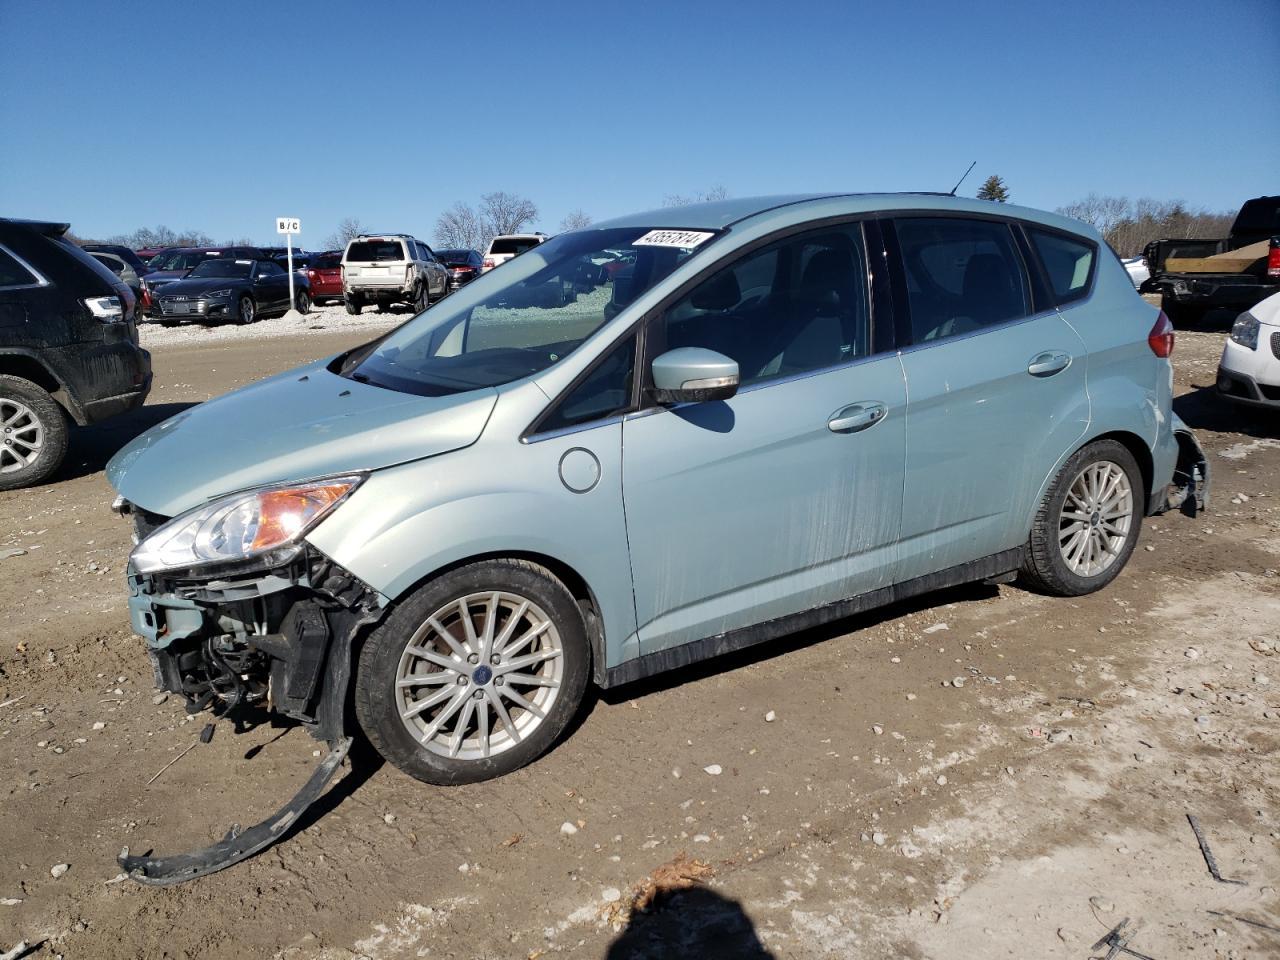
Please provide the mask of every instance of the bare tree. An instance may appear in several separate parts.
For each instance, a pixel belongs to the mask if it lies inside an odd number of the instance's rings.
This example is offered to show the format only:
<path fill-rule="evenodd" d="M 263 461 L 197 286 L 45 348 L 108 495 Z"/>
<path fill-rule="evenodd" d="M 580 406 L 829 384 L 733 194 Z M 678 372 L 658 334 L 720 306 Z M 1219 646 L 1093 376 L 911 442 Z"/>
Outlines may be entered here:
<path fill-rule="evenodd" d="M 691 195 L 671 194 L 666 195 L 663 201 L 663 207 L 671 207 L 684 206 L 696 203 L 711 202 L 727 199 L 729 195 L 727 189 L 722 185 L 716 185 L 707 190 L 697 192 Z"/>
<path fill-rule="evenodd" d="M 325 240 L 325 248 L 329 250 L 345 250 L 349 241 L 364 233 L 365 229 L 358 218 L 348 217 L 340 221 L 336 231 Z"/>
<path fill-rule="evenodd" d="M 580 209 L 575 209 L 566 215 L 562 220 L 559 228 L 561 232 L 571 231 L 585 228 L 591 225 L 593 220 L 590 216 Z"/>
<path fill-rule="evenodd" d="M 482 251 L 486 248 L 491 235 L 480 216 L 469 204 L 459 201 L 440 214 L 436 222 L 434 236 L 435 245 L 442 249 L 473 249 Z"/>
<path fill-rule="evenodd" d="M 150 247 L 198 246 L 214 246 L 214 241 L 210 236 L 200 231 L 189 230 L 175 231 L 163 225 L 152 228 L 140 228 L 130 233 L 110 237 L 107 242 L 124 245 L 134 249 L 140 249 Z"/>
<path fill-rule="evenodd" d="M 1137 256 L 1150 241 L 1163 238 L 1182 239 L 1198 238 L 1211 239 L 1227 235 L 1234 215 L 1189 209 L 1182 201 L 1163 201 L 1144 197 L 1132 202 L 1128 197 L 1101 196 L 1091 193 L 1083 199 L 1059 208 L 1058 212 L 1084 221 L 1095 227 L 1120 256 Z"/>
<path fill-rule="evenodd" d="M 505 234 L 517 233 L 530 226 L 537 220 L 538 212 L 536 205 L 529 199 L 514 194 L 498 191 L 481 196 L 480 204 L 480 215 L 491 236 Z"/>

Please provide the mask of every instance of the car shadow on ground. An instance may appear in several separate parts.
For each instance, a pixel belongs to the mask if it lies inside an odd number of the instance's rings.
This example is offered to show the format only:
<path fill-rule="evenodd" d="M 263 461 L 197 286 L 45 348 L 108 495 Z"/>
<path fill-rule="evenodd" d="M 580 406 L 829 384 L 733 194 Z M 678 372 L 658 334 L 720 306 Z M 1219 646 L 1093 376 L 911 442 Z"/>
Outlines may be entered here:
<path fill-rule="evenodd" d="M 774 956 L 762 944 L 751 921 L 739 903 L 703 886 L 658 893 L 647 910 L 634 912 L 628 925 L 608 949 L 603 960 L 642 960 L 655 957 L 696 957 L 702 960 L 771 960 Z"/>
<path fill-rule="evenodd" d="M 1236 433 L 1255 438 L 1280 438 L 1280 415 L 1273 411 L 1232 402 L 1220 395 L 1214 385 L 1193 385 L 1192 391 L 1177 397 L 1173 401 L 1173 410 L 1191 429 L 1212 431 L 1219 433 Z"/>
<path fill-rule="evenodd" d="M 192 403 L 159 403 L 142 407 L 92 426 L 74 428 L 71 432 L 66 460 L 49 482 L 54 483 L 77 478 L 102 471 L 111 457 L 129 442 L 150 428 L 196 405 Z"/>

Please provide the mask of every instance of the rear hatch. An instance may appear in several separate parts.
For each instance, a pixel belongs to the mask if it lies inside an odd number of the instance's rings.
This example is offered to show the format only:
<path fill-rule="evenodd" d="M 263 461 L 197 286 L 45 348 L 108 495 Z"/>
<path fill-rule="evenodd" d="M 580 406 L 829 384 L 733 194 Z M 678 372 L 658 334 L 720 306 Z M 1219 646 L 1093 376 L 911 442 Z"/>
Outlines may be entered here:
<path fill-rule="evenodd" d="M 351 241 L 343 258 L 342 271 L 348 281 L 382 284 L 398 283 L 404 280 L 406 258 L 403 243 L 400 239 L 370 239 Z"/>

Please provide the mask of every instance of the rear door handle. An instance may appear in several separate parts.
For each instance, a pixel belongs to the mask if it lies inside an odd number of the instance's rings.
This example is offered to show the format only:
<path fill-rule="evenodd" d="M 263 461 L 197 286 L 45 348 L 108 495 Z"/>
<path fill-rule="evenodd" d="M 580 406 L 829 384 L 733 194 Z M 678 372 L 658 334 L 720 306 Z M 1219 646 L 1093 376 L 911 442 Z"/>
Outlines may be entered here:
<path fill-rule="evenodd" d="M 1032 358 L 1027 367 L 1027 371 L 1030 375 L 1038 377 L 1048 377 L 1056 374 L 1066 369 L 1073 362 L 1070 354 L 1062 352 L 1048 351 L 1038 354 Z"/>
<path fill-rule="evenodd" d="M 835 412 L 828 421 L 828 428 L 834 433 L 854 433 L 868 428 L 879 422 L 887 416 L 887 407 L 882 403 L 875 401 L 863 401 L 846 406 Z"/>

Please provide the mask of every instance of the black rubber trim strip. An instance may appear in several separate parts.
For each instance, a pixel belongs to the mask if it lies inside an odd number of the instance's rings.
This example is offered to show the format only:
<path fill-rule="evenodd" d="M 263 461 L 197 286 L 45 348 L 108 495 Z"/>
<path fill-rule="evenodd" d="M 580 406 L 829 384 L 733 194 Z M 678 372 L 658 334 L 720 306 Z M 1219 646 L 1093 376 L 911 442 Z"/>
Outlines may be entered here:
<path fill-rule="evenodd" d="M 350 749 L 352 737 L 344 737 L 334 743 L 327 755 L 298 793 L 283 807 L 264 821 L 241 832 L 234 826 L 221 841 L 201 850 L 164 857 L 131 857 L 126 846 L 118 859 L 121 867 L 131 878 L 143 884 L 154 886 L 168 886 L 189 881 L 227 868 L 252 856 L 281 839 L 319 797 Z"/>
<path fill-rule="evenodd" d="M 606 687 L 613 687 L 734 651 L 935 590 L 1002 575 L 1019 570 L 1024 562 L 1025 546 L 1006 551 L 897 584 L 762 623 L 650 653 L 608 669 Z"/>

